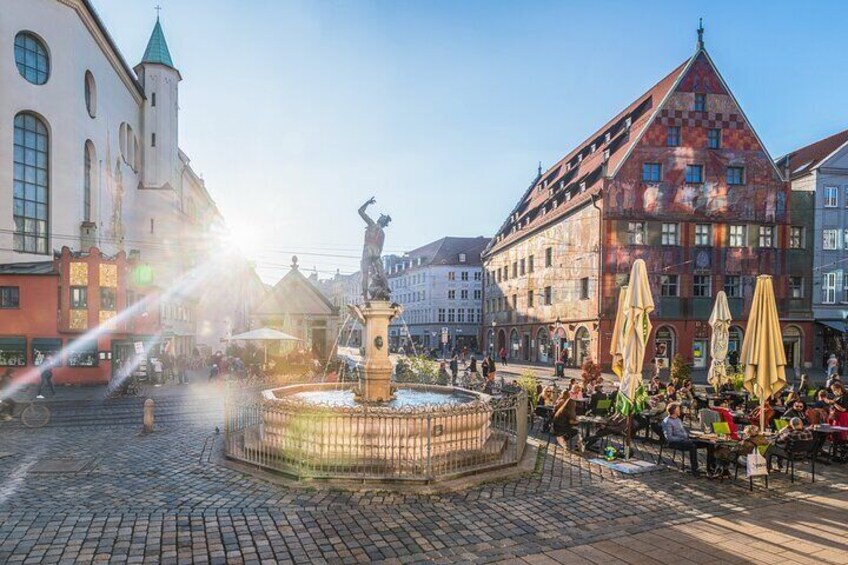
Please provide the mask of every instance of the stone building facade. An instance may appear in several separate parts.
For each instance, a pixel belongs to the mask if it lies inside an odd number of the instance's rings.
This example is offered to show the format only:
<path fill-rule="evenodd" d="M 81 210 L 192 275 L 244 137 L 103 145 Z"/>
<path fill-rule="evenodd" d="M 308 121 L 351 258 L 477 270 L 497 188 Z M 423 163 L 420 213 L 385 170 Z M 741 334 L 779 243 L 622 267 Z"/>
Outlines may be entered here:
<path fill-rule="evenodd" d="M 609 347 L 618 290 L 626 281 L 634 259 L 645 259 L 656 304 L 647 356 L 668 366 L 676 353 L 699 369 L 709 364 L 709 316 L 717 291 L 726 290 L 734 319 L 730 348 L 740 348 L 757 274 L 773 275 L 790 366 L 800 368 L 812 360 L 812 327 L 808 295 L 796 294 L 795 288 L 810 285 L 802 239 L 796 236 L 804 227 L 792 218 L 787 184 L 699 40 L 696 53 L 553 166 L 534 179 L 483 255 L 486 280 L 484 325 L 488 342 L 497 350 L 504 346 L 512 358 L 549 362 L 565 347 L 576 364 L 590 358 L 609 366 Z"/>

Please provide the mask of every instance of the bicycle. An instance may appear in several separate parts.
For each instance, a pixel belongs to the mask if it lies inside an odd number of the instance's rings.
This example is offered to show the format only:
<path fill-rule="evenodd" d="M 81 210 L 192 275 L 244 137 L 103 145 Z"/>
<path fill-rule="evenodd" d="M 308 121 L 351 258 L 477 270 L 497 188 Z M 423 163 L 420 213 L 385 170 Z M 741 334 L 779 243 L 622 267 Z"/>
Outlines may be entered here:
<path fill-rule="evenodd" d="M 33 401 L 28 402 L 17 402 L 13 404 L 10 416 L 10 419 L 15 417 L 14 412 L 18 412 L 21 422 L 25 427 L 32 428 L 40 428 L 46 426 L 49 422 L 51 417 L 51 413 L 48 407 L 44 403 Z M 9 404 L 9 401 L 0 401 L 0 404 Z"/>

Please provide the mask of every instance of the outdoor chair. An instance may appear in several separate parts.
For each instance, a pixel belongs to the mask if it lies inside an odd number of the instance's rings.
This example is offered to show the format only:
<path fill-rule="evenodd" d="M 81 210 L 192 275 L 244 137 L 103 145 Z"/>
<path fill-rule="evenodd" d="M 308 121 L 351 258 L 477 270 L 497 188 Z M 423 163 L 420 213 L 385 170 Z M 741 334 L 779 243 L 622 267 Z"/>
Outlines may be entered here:
<path fill-rule="evenodd" d="M 745 467 L 747 472 L 747 460 L 744 456 L 740 456 L 735 459 L 734 478 L 735 481 L 738 477 L 739 467 Z M 757 449 L 760 454 L 764 456 L 769 446 L 767 445 L 763 445 L 761 446 L 757 446 Z M 753 491 L 753 477 L 748 477 L 749 481 L 749 491 Z M 769 477 L 767 473 L 765 476 L 764 474 L 765 486 L 768 490 L 768 481 Z"/>
<path fill-rule="evenodd" d="M 769 463 L 768 467 L 771 468 L 771 463 L 770 459 L 777 456 L 785 460 L 790 471 L 790 478 L 792 483 L 794 483 L 795 475 L 795 461 L 802 462 L 809 461 L 811 465 L 812 478 L 811 482 L 815 482 L 815 465 L 819 450 L 821 446 L 820 442 L 816 437 L 811 440 L 799 441 L 793 442 L 791 449 L 786 449 L 786 456 L 784 457 L 773 454 L 769 456 Z"/>
<path fill-rule="evenodd" d="M 688 456 L 688 451 L 680 448 L 671 446 L 667 441 L 664 433 L 661 429 L 659 430 L 660 436 L 660 445 L 656 463 L 660 465 L 664 449 L 668 449 L 672 450 L 672 454 L 671 461 L 673 465 L 676 465 L 676 457 L 677 453 L 681 453 L 681 462 L 680 467 L 681 471 L 686 471 L 686 459 Z"/>

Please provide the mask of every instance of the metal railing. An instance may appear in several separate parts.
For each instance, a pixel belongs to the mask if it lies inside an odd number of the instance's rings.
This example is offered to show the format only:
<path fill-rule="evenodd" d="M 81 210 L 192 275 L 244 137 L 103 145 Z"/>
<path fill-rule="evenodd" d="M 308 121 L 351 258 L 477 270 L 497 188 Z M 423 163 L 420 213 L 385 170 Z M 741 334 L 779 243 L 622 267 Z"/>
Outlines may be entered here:
<path fill-rule="evenodd" d="M 376 405 L 333 406 L 280 399 L 231 388 L 226 396 L 224 429 L 225 453 L 228 458 L 299 479 L 336 479 L 366 481 L 407 481 L 428 482 L 458 477 L 517 464 L 522 459 L 528 431 L 528 405 L 526 392 L 517 390 L 463 404 L 394 408 Z M 351 389 L 350 383 L 311 385 L 305 385 L 310 390 Z M 402 385 L 421 390 L 445 389 L 428 385 Z"/>

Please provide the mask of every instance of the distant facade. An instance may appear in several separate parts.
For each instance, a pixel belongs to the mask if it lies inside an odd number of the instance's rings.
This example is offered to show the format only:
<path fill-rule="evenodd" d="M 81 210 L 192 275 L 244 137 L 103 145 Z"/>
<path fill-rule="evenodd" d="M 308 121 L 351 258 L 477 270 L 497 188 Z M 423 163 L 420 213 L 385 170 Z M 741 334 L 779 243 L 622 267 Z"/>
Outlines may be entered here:
<path fill-rule="evenodd" d="M 361 347 L 362 343 L 362 324 L 354 317 L 349 314 L 347 306 L 361 304 L 363 300 L 361 288 L 362 277 L 359 272 L 348 275 L 343 275 L 338 272 L 331 278 L 319 281 L 319 287 L 325 295 L 339 312 L 337 324 L 341 332 L 339 346 Z"/>
<path fill-rule="evenodd" d="M 312 352 L 320 359 L 328 359 L 335 347 L 338 330 L 339 310 L 329 300 L 313 281 L 302 273 L 297 262 L 297 257 L 293 257 L 291 269 L 264 297 L 251 314 L 251 329 L 267 327 L 281 331 L 300 339 L 299 347 Z"/>
<path fill-rule="evenodd" d="M 443 333 L 448 341 L 444 346 L 449 350 L 466 348 L 475 352 L 480 346 L 478 338 L 482 316 L 482 267 L 480 255 L 489 243 L 488 237 L 445 237 L 400 256 L 385 256 L 384 263 L 391 290 L 391 299 L 404 307 L 403 318 L 392 321 L 389 332 L 390 346 L 397 348 L 414 344 L 416 348 L 441 349 Z"/>
<path fill-rule="evenodd" d="M 796 150 L 777 160 L 777 164 L 785 170 L 790 179 L 793 196 L 808 198 L 806 206 L 811 222 L 806 224 L 811 248 L 812 310 L 816 323 L 814 364 L 822 367 L 828 354 L 834 353 L 845 359 L 848 355 L 846 335 L 848 328 L 848 264 L 846 260 L 848 248 L 848 129 Z"/>
<path fill-rule="evenodd" d="M 656 307 L 646 357 L 667 366 L 677 353 L 697 368 L 708 368 L 710 328 L 707 323 L 717 291 L 726 291 L 734 320 L 730 336 L 731 350 L 741 347 L 756 278 L 760 273 L 773 275 L 789 367 L 800 369 L 812 361 L 813 328 L 809 294 L 810 274 L 805 245 L 806 219 L 791 214 L 789 188 L 700 41 L 696 53 L 548 170 L 539 172 L 482 255 L 486 277 L 483 326 L 487 348 L 506 350 L 511 358 L 550 363 L 565 348 L 576 365 L 590 358 L 607 367 L 617 297 L 635 259 L 645 259 Z"/>

